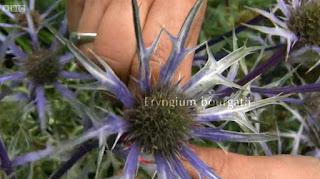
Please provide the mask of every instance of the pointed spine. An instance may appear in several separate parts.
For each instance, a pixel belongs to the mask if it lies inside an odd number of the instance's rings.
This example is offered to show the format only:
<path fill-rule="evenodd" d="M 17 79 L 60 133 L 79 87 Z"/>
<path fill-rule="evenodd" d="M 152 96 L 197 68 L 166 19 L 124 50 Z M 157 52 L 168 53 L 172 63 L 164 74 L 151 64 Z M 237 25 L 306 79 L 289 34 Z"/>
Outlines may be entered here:
<path fill-rule="evenodd" d="M 142 93 L 149 93 L 151 88 L 150 87 L 150 75 L 149 64 L 151 57 L 155 51 L 159 43 L 162 32 L 162 29 L 161 31 L 156 39 L 150 47 L 146 48 L 144 42 L 143 42 L 141 25 L 139 15 L 139 8 L 136 0 L 132 0 L 133 10 L 134 24 L 135 32 L 137 43 L 137 52 L 140 63 L 139 74 L 139 86 L 141 90 Z"/>
<path fill-rule="evenodd" d="M 159 83 L 166 85 L 171 84 L 172 81 L 175 73 L 177 69 L 185 57 L 189 54 L 195 50 L 196 49 L 185 49 L 185 44 L 190 30 L 193 22 L 200 8 L 203 3 L 203 0 L 198 0 L 193 7 L 189 13 L 177 37 L 172 36 L 169 32 L 165 31 L 169 37 L 172 43 L 172 50 L 168 60 L 165 65 L 161 68 L 160 72 L 160 76 Z"/>

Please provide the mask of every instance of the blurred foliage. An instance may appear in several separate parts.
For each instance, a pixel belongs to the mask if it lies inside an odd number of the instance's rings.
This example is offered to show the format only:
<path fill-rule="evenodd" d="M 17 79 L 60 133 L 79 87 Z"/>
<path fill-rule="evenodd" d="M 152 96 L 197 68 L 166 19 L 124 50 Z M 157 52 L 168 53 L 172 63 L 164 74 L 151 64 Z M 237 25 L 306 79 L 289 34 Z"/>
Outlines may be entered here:
<path fill-rule="evenodd" d="M 268 9 L 268 7 L 276 2 L 276 0 L 208 0 L 208 5 L 204 22 L 203 27 L 203 34 L 205 39 L 210 39 L 210 38 L 222 35 L 227 32 L 247 21 L 258 15 L 251 11 L 245 8 L 246 6 L 259 8 L 264 9 Z"/>

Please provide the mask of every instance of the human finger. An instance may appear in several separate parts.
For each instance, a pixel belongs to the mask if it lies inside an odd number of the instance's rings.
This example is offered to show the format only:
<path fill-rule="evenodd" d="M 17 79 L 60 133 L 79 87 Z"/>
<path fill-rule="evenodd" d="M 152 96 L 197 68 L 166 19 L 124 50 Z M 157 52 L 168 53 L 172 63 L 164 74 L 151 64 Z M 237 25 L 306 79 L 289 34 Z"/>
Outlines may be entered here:
<path fill-rule="evenodd" d="M 66 12 L 67 16 L 68 26 L 69 31 L 77 31 L 78 27 L 82 14 L 84 8 L 85 0 L 66 0 Z"/>
<path fill-rule="evenodd" d="M 112 0 L 86 0 L 83 11 L 78 27 L 77 32 L 86 33 L 96 33 L 98 29 L 108 6 Z M 85 55 L 91 59 L 91 60 L 96 61 L 93 56 L 93 54 L 89 51 L 94 49 L 94 43 L 92 42 L 87 42 L 83 43 L 77 44 L 79 48 Z"/>
<path fill-rule="evenodd" d="M 223 179 L 231 179 L 235 178 L 240 179 L 257 179 L 255 178 L 264 179 L 287 179 L 285 178 L 295 179 L 308 178 L 313 179 L 320 178 L 320 163 L 318 159 L 310 157 L 304 156 L 276 155 L 278 156 L 248 156 L 232 153 L 226 152 L 222 150 L 195 146 L 192 147 L 197 156 L 209 166 L 213 168 L 213 171 Z M 198 178 L 197 172 L 191 165 L 184 161 L 187 168 L 193 178 Z"/>
<path fill-rule="evenodd" d="M 132 59 L 136 51 L 136 41 L 135 37 L 133 21 L 132 4 L 130 0 L 113 0 L 109 5 L 100 23 L 101 23 L 98 29 L 93 51 L 103 59 L 113 70 L 119 76 L 122 81 L 127 82 L 129 71 L 131 65 Z M 153 0 L 141 0 L 137 2 L 140 4 L 140 20 L 143 28 L 144 23 Z"/>

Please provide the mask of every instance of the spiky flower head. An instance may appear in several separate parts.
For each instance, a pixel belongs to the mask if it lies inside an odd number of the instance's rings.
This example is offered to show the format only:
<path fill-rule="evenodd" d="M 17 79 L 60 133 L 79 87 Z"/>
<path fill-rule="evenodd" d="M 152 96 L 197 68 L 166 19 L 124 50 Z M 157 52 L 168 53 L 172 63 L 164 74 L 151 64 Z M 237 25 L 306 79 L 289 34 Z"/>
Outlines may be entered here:
<path fill-rule="evenodd" d="M 54 38 L 50 47 L 46 48 L 41 47 L 38 35 L 35 31 L 33 19 L 28 18 L 30 13 L 26 14 L 28 20 L 27 27 L 32 43 L 32 52 L 24 52 L 15 42 L 16 37 L 20 37 L 15 33 L 17 29 L 13 29 L 12 33 L 7 38 L 3 38 L 6 43 L 6 47 L 18 62 L 18 71 L 13 73 L 0 75 L 0 85 L 9 82 L 16 84 L 26 82 L 29 93 L 19 100 L 26 100 L 29 102 L 36 102 L 35 104 L 37 108 L 38 114 L 40 121 L 40 127 L 42 131 L 46 131 L 46 105 L 45 88 L 48 84 L 52 85 L 66 97 L 76 101 L 75 95 L 70 91 L 61 85 L 59 81 L 60 78 L 65 78 L 85 80 L 92 79 L 91 75 L 75 72 L 65 71 L 63 68 L 66 63 L 71 62 L 73 57 L 70 53 L 60 54 L 58 41 Z M 66 34 L 66 20 L 64 20 L 60 28 L 60 34 Z M 4 94 L 0 94 L 1 100 L 10 93 L 6 93 Z M 5 49 L 3 54 L 0 54 L 1 56 L 5 55 L 7 49 Z M 34 1 L 30 1 L 30 4 L 34 3 Z M 44 24 L 40 24 L 40 26 L 44 26 Z M 51 12 L 51 8 L 49 12 Z"/>
<path fill-rule="evenodd" d="M 24 66 L 26 71 L 26 75 L 30 80 L 39 85 L 51 84 L 57 81 L 58 78 L 61 71 L 62 70 L 58 60 L 59 56 L 57 53 L 53 52 L 53 53 L 48 50 L 44 50 L 40 49 L 41 50 L 36 51 L 25 60 Z"/>
<path fill-rule="evenodd" d="M 150 154 L 158 151 L 165 156 L 171 156 L 178 152 L 187 141 L 190 135 L 190 131 L 194 123 L 194 119 L 196 112 L 196 104 L 192 100 L 188 99 L 182 94 L 178 93 L 176 87 L 166 86 L 153 87 L 150 93 L 138 98 L 137 103 L 134 107 L 125 111 L 124 118 L 126 120 L 131 124 L 126 137 L 128 141 L 137 141 L 142 152 Z"/>
<path fill-rule="evenodd" d="M 320 46 L 320 31 L 319 33 L 320 25 L 320 1 L 316 0 L 310 0 L 310 1 L 303 3 L 295 9 L 294 8 L 290 8 L 291 14 L 288 20 L 288 27 L 289 29 L 297 34 L 302 42 L 307 44 L 312 45 Z"/>
<path fill-rule="evenodd" d="M 311 50 L 315 51 L 316 53 L 320 54 L 319 47 L 319 40 L 318 36 L 319 32 L 317 30 L 320 24 L 320 21 L 318 17 L 319 13 L 318 9 L 319 7 L 319 0 L 293 0 L 291 1 L 277 0 L 277 4 L 270 12 L 262 10 L 255 8 L 248 8 L 266 17 L 273 23 L 275 27 L 271 27 L 252 25 L 245 25 L 251 28 L 267 34 L 271 36 L 279 36 L 285 39 L 287 43 L 287 58 L 293 45 L 299 42 L 309 45 Z M 278 17 L 276 14 L 277 10 L 280 10 L 285 17 Z"/>
<path fill-rule="evenodd" d="M 13 13 L 7 10 L 4 6 L 0 4 L 0 10 L 11 19 L 14 23 L 10 24 L 11 23 L 0 23 L 0 27 L 9 28 L 11 28 L 15 30 L 21 31 L 21 29 L 27 32 L 28 33 L 35 48 L 35 49 L 39 49 L 40 47 L 39 41 L 37 36 L 39 31 L 44 27 L 44 23 L 47 23 L 51 21 L 60 15 L 62 13 L 58 13 L 50 17 L 50 14 L 61 1 L 62 0 L 55 1 L 55 3 L 51 6 L 44 12 L 41 15 L 38 10 L 35 9 L 35 0 L 29 0 L 28 3 L 26 1 L 22 1 L 22 5 L 26 8 L 24 8 L 25 12 Z"/>
<path fill-rule="evenodd" d="M 34 9 L 29 12 L 31 13 L 29 13 L 32 20 L 33 24 L 36 29 L 41 25 L 43 20 L 44 20 L 40 13 L 36 10 Z M 15 19 L 16 23 L 23 27 L 28 27 L 28 20 L 26 14 L 27 13 L 19 12 L 21 13 L 16 13 L 15 15 Z"/>

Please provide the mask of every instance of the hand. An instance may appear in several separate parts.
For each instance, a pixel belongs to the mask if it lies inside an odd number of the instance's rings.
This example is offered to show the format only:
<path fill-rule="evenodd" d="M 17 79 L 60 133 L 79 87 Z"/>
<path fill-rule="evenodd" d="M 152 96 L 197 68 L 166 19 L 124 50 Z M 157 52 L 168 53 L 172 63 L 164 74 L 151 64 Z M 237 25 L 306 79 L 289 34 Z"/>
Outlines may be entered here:
<path fill-rule="evenodd" d="M 219 175 L 223 179 L 304 179 L 316 179 L 320 178 L 320 160 L 312 157 L 304 156 L 279 155 L 273 156 L 248 156 L 232 153 L 226 152 L 222 150 L 213 148 L 207 148 L 195 146 L 191 146 L 199 158 L 203 160 L 206 164 L 214 169 L 215 173 Z M 198 178 L 197 172 L 193 169 L 191 165 L 186 162 L 184 162 L 192 178 Z"/>
<path fill-rule="evenodd" d="M 131 0 L 67 0 L 67 13 L 69 30 L 72 31 L 97 33 L 97 37 L 94 42 L 80 45 L 80 47 L 91 59 L 95 60 L 87 49 L 91 49 L 106 61 L 119 77 L 123 81 L 132 87 L 133 82 L 130 80 L 130 76 L 138 78 L 139 63 L 136 53 L 136 42 L 134 33 Z M 262 156 L 254 157 L 225 152 L 219 149 L 206 148 L 193 146 L 193 148 L 198 156 L 211 167 L 215 169 L 215 172 L 224 179 L 250 179 L 279 178 L 284 179 L 288 178 L 292 179 L 297 178 L 320 178 L 320 164 L 319 160 L 311 157 L 283 155 L 268 157 Z M 150 46 L 157 36 L 163 25 L 172 35 L 177 35 L 188 13 L 196 0 L 137 0 L 140 5 L 140 19 L 143 30 L 143 39 L 147 47 Z M 204 15 L 206 5 L 204 4 L 201 10 L 198 14 L 187 41 L 187 47 L 192 47 L 196 45 Z M 166 61 L 171 51 L 171 42 L 167 36 L 163 33 L 157 52 L 163 65 Z M 180 72 L 185 84 L 191 76 L 191 67 L 193 56 L 189 55 L 180 66 L 177 73 L 177 77 Z M 159 60 L 155 55 L 151 60 L 152 78 L 157 80 L 160 71 Z M 193 178 L 198 178 L 197 172 L 185 161 L 185 164 Z"/>
<path fill-rule="evenodd" d="M 129 83 L 129 87 L 133 87 L 133 82 L 130 77 L 138 78 L 139 70 L 139 61 L 136 52 L 136 42 L 133 22 L 133 18 L 131 0 L 67 0 L 67 12 L 69 31 L 98 33 L 94 43 L 81 44 L 79 48 L 88 56 L 94 60 L 88 49 L 91 49 L 105 61 L 125 83 Z M 162 26 L 173 35 L 177 35 L 185 19 L 196 0 L 137 0 L 140 7 L 140 20 L 143 31 L 143 39 L 146 47 L 150 46 L 159 34 Z M 171 52 L 171 40 L 163 33 L 157 51 L 158 55 L 154 55 L 151 60 L 150 65 L 152 76 L 151 82 L 157 81 L 160 71 L 160 62 L 164 65 Z M 206 4 L 205 2 L 198 14 L 187 39 L 187 47 L 194 47 L 197 43 L 198 38 L 205 12 Z M 177 72 L 176 82 L 180 73 L 183 78 L 183 84 L 191 77 L 191 67 L 193 55 L 189 55 L 183 62 Z"/>

